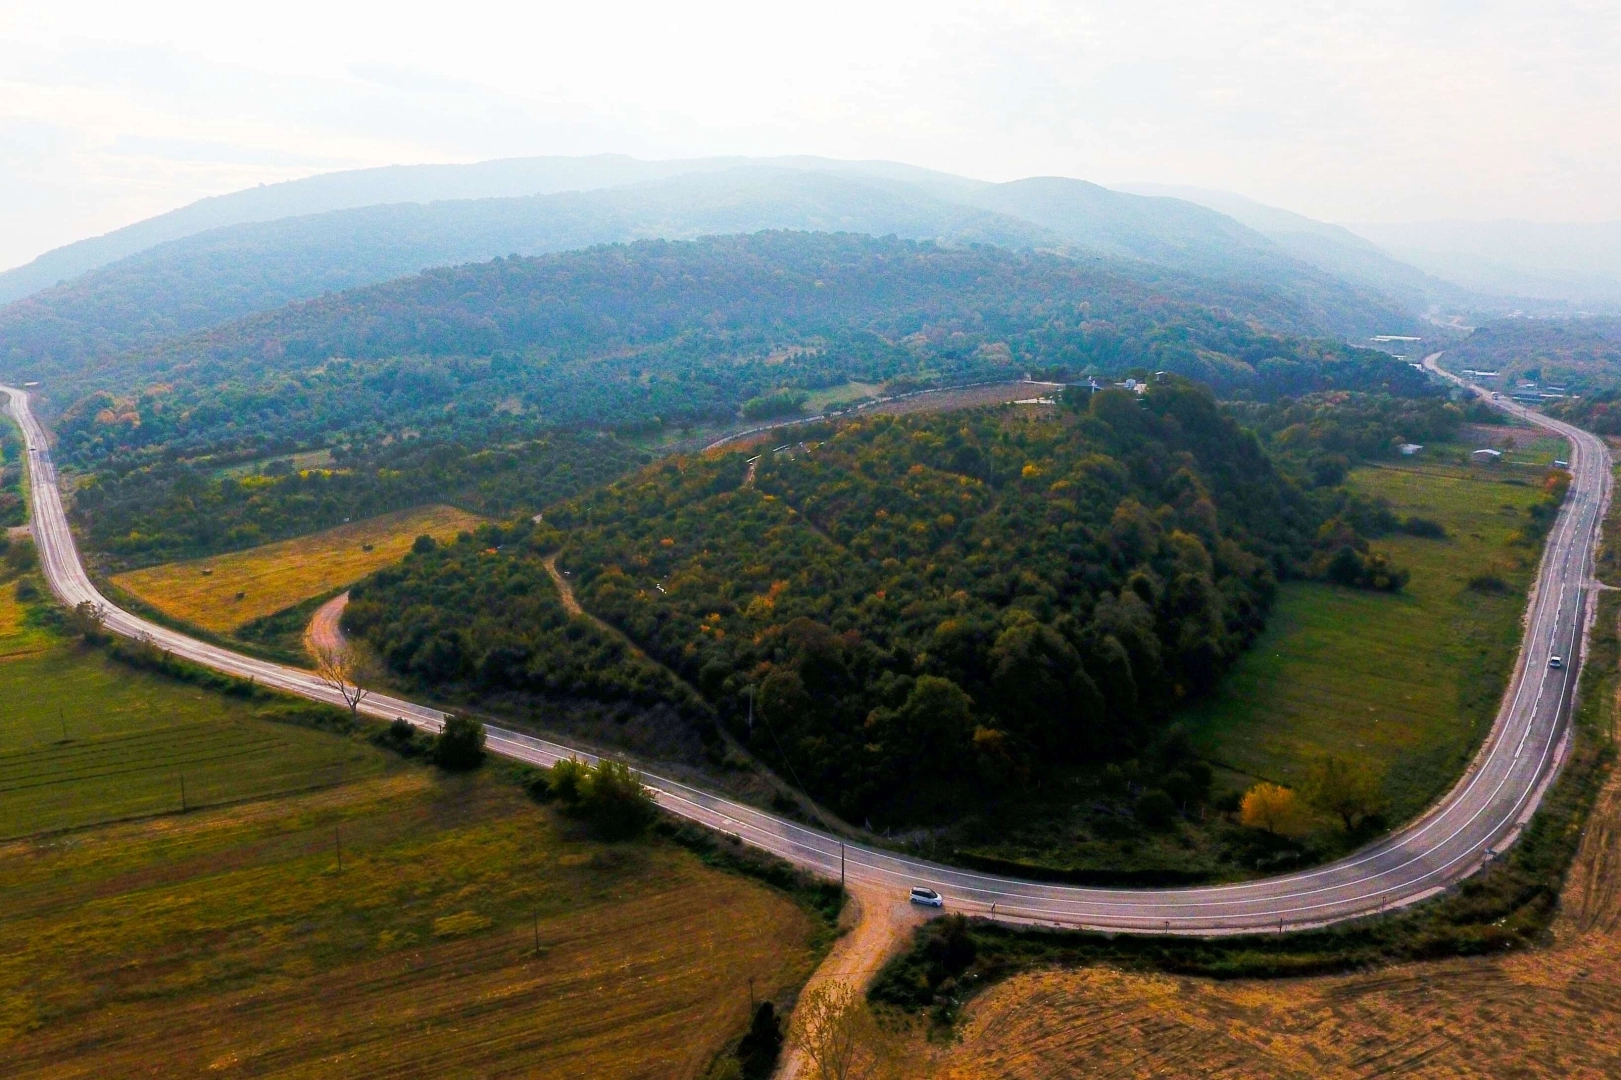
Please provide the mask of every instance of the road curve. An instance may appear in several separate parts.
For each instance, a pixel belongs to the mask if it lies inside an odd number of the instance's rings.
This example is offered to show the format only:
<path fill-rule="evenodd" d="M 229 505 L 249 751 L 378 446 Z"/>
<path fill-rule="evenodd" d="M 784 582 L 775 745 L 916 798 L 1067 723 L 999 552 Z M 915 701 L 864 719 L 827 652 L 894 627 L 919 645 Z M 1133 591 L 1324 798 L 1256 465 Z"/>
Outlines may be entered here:
<path fill-rule="evenodd" d="M 1585 637 L 1584 606 L 1599 523 L 1609 496 L 1610 458 L 1603 441 L 1584 431 L 1514 406 L 1503 407 L 1572 441 L 1573 484 L 1548 540 L 1529 608 L 1520 660 L 1493 728 L 1472 765 L 1454 788 L 1422 817 L 1364 850 L 1316 869 L 1247 883 L 1180 889 L 1102 889 L 1036 883 L 961 870 L 837 840 L 828 834 L 666 778 L 644 773 L 642 778 L 665 810 L 735 836 L 811 871 L 897 890 L 919 883 L 937 888 L 950 909 L 1011 921 L 1121 932 L 1219 935 L 1314 928 L 1411 904 L 1443 891 L 1474 872 L 1518 837 L 1556 772 L 1568 746 L 1566 719 Z M 29 410 L 27 393 L 0 386 L 10 397 L 9 410 L 27 434 L 34 528 L 49 588 L 69 607 L 87 601 L 105 606 L 108 630 L 153 643 L 193 662 L 317 701 L 342 705 L 339 694 L 310 672 L 262 661 L 199 641 L 117 609 L 98 593 L 84 572 L 64 513 L 45 432 Z M 570 756 L 591 761 L 592 755 L 516 732 L 490 726 L 487 743 L 494 753 L 542 766 Z M 404 718 L 425 729 L 437 730 L 444 714 L 398 698 L 374 694 L 361 710 L 380 719 Z M 1562 670 L 1547 667 L 1550 653 L 1566 658 Z"/>

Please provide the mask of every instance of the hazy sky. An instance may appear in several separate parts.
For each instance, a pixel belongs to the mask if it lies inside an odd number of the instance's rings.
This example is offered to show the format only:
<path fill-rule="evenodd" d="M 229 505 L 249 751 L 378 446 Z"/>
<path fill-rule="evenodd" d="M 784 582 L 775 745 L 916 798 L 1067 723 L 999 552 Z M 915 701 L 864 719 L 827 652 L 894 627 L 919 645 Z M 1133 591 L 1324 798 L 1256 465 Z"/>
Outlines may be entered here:
<path fill-rule="evenodd" d="M 800 153 L 899 160 L 995 180 L 1054 173 L 1106 182 L 1157 181 L 1228 189 L 1332 221 L 1465 217 L 1594 220 L 1621 218 L 1621 4 L 1606 2 L 1245 2 L 957 3 L 826 0 L 813 4 L 585 1 L 544 3 L 287 0 L 253 5 L 165 0 L 0 0 L 0 267 L 210 194 L 329 170 L 383 164 L 619 151 L 646 157 Z"/>

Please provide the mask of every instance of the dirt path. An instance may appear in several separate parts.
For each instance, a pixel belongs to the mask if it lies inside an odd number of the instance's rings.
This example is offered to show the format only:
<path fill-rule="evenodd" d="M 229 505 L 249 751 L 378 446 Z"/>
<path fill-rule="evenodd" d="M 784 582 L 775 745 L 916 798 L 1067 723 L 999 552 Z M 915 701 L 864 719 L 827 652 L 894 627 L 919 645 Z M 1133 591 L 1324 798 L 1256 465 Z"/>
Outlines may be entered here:
<path fill-rule="evenodd" d="M 318 608 L 307 627 L 304 637 L 305 649 L 312 656 L 322 649 L 341 651 L 346 647 L 346 640 L 341 629 L 341 618 L 350 598 L 349 592 L 345 591 Z"/>
<path fill-rule="evenodd" d="M 864 991 L 885 963 L 909 943 L 912 930 L 930 917 L 930 910 L 910 903 L 905 894 L 868 885 L 850 885 L 850 900 L 840 920 L 845 930 L 824 961 L 806 984 L 805 991 L 825 984 L 845 984 Z M 804 1059 L 791 1033 L 783 1063 L 776 1075 L 779 1080 L 804 1080 L 809 1077 Z"/>

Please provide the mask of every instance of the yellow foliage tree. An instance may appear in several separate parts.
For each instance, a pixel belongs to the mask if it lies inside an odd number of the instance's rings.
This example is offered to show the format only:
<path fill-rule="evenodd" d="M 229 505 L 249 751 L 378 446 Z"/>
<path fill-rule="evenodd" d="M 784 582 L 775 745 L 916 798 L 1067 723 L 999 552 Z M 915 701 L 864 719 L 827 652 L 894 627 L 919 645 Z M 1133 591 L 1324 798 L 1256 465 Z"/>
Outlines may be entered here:
<path fill-rule="evenodd" d="M 1240 820 L 1247 826 L 1264 829 L 1274 833 L 1284 832 L 1298 820 L 1299 814 L 1298 800 L 1293 790 L 1268 782 L 1261 782 L 1252 787 L 1243 798 L 1240 810 Z"/>

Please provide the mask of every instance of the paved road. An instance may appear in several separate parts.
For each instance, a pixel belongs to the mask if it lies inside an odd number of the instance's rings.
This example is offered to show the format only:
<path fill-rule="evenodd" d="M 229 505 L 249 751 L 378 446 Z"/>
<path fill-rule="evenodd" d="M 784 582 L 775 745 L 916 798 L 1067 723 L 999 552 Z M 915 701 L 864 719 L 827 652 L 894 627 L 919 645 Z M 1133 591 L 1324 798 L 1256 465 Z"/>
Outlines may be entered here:
<path fill-rule="evenodd" d="M 1310 928 L 1401 906 L 1432 896 L 1469 875 L 1519 836 L 1568 747 L 1565 719 L 1577 674 L 1593 548 L 1610 484 L 1608 449 L 1595 436 L 1512 405 L 1511 411 L 1573 440 L 1571 495 L 1551 532 L 1530 607 L 1525 644 L 1501 712 L 1479 755 L 1455 788 L 1423 817 L 1359 853 L 1314 870 L 1237 885 L 1157 890 L 1097 889 L 1034 883 L 954 869 L 854 845 L 736 802 L 648 773 L 643 778 L 665 810 L 726 832 L 810 870 L 836 877 L 843 867 L 852 880 L 899 892 L 912 884 L 930 884 L 946 897 L 948 908 L 1010 920 L 1127 932 L 1211 935 Z M 30 453 L 34 521 L 47 580 L 54 593 L 69 606 L 85 601 L 106 605 L 108 629 L 133 637 L 146 637 L 180 657 L 315 700 L 342 705 L 339 694 L 311 673 L 246 657 L 137 618 L 105 602 L 85 575 L 62 509 L 45 433 L 28 409 L 26 393 L 1 387 L 11 398 L 10 410 L 25 430 Z M 570 755 L 590 761 L 591 755 L 512 731 L 488 728 L 491 751 L 543 766 Z M 379 694 L 366 700 L 362 710 L 380 718 L 403 717 L 428 730 L 438 729 L 443 713 Z M 1567 659 L 1563 669 L 1548 668 L 1550 653 Z"/>

